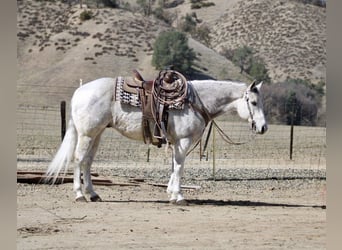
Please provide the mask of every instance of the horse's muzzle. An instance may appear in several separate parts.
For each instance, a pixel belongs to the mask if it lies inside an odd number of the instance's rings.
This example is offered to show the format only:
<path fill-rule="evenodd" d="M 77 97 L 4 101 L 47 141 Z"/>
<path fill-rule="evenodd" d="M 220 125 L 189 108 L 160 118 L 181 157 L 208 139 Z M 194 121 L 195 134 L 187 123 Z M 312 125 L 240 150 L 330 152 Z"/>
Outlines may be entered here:
<path fill-rule="evenodd" d="M 260 131 L 257 133 L 261 134 L 264 134 L 268 129 L 267 125 L 266 124 L 262 126 Z"/>
<path fill-rule="evenodd" d="M 252 131 L 253 131 L 258 134 L 264 134 L 268 129 L 268 128 L 267 124 L 263 125 L 260 129 L 257 128 L 256 123 L 255 121 L 252 121 L 251 126 Z"/>

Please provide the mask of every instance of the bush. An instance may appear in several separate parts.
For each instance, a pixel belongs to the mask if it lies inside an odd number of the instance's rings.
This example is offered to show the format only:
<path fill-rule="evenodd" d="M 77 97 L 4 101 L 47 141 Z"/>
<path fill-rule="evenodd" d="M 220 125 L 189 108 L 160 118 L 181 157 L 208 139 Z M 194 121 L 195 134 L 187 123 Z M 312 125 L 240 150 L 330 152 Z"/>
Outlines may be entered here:
<path fill-rule="evenodd" d="M 184 74 L 192 73 L 192 67 L 193 63 L 196 58 L 194 51 L 188 47 L 188 39 L 185 34 L 177 31 L 167 31 L 161 33 L 157 38 L 154 44 L 154 52 L 152 58 L 152 65 L 156 67 L 156 69 L 160 70 L 164 69 L 169 66 L 172 65 L 174 69 L 179 71 Z"/>
<path fill-rule="evenodd" d="M 326 0 L 295 0 L 298 2 L 305 4 L 309 4 L 321 7 L 324 7 L 325 9 L 326 5 Z"/>
<path fill-rule="evenodd" d="M 190 1 L 191 3 L 191 9 L 199 9 L 203 7 L 208 7 L 213 6 L 216 4 L 213 2 L 205 2 L 205 0 L 192 0 Z"/>
<path fill-rule="evenodd" d="M 264 108 L 268 121 L 272 123 L 277 123 L 290 125 L 292 118 L 294 125 L 308 125 L 312 126 L 317 125 L 318 117 L 318 111 L 321 105 L 322 95 L 321 91 L 317 91 L 317 87 L 309 82 L 301 79 L 289 79 L 285 81 L 271 85 L 269 84 L 263 86 L 264 100 Z"/>
<path fill-rule="evenodd" d="M 185 17 L 182 18 L 182 22 L 181 22 L 179 27 L 181 31 L 190 33 L 190 34 L 194 32 L 196 28 L 197 23 L 196 21 L 196 17 L 195 19 L 194 14 L 191 15 L 187 13 Z"/>
<path fill-rule="evenodd" d="M 202 26 L 197 27 L 195 31 L 192 35 L 193 37 L 203 43 L 208 47 L 210 47 L 210 28 L 205 24 L 200 25 Z"/>
<path fill-rule="evenodd" d="M 103 0 L 99 1 L 102 2 L 104 6 L 114 8 L 118 8 L 119 6 L 117 2 L 117 0 Z"/>
<path fill-rule="evenodd" d="M 80 17 L 81 21 L 85 21 L 90 19 L 94 16 L 93 15 L 92 11 L 88 10 L 84 10 L 84 11 L 80 13 Z"/>
<path fill-rule="evenodd" d="M 170 12 L 164 11 L 165 10 L 161 7 L 157 7 L 153 12 L 153 15 L 160 20 L 164 21 L 167 24 L 171 25 L 174 18 L 173 18 L 172 14 L 168 13 Z"/>
<path fill-rule="evenodd" d="M 199 27 L 197 24 L 202 22 L 201 20 L 197 18 L 197 16 L 195 12 L 194 12 L 190 14 L 186 14 L 186 16 L 182 17 L 182 19 L 178 27 L 181 31 L 188 33 L 195 39 L 203 43 L 207 46 L 209 47 L 210 45 L 210 28 L 205 24 L 201 24 Z"/>
<path fill-rule="evenodd" d="M 184 3 L 184 0 L 176 0 L 169 2 L 170 1 L 165 2 L 167 1 L 162 1 L 163 3 L 161 4 L 163 8 L 174 8 L 178 6 L 179 5 Z"/>

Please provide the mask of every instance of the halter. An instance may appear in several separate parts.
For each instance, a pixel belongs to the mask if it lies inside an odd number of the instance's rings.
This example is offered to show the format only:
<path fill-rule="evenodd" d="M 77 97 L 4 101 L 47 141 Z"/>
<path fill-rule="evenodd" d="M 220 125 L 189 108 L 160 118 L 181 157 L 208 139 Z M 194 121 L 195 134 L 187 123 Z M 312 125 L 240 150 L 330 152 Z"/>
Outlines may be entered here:
<path fill-rule="evenodd" d="M 244 98 L 246 102 L 249 113 L 249 114 L 251 121 L 252 131 L 254 130 L 256 125 L 253 115 L 250 105 L 251 105 L 249 99 L 249 90 L 246 90 Z"/>

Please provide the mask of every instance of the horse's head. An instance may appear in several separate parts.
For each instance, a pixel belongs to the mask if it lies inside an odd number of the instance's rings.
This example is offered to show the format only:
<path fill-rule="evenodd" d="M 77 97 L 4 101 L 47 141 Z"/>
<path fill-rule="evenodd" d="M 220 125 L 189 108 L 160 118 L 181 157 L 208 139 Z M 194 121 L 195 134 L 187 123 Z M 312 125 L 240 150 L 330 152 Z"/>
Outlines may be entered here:
<path fill-rule="evenodd" d="M 261 92 L 262 81 L 257 85 L 255 80 L 246 90 L 243 95 L 238 101 L 237 107 L 237 111 L 240 117 L 244 119 L 248 119 L 251 125 L 252 130 L 253 130 L 257 133 L 261 134 L 265 133 L 268 129 L 266 119 L 264 115 L 263 108 L 263 102 Z"/>

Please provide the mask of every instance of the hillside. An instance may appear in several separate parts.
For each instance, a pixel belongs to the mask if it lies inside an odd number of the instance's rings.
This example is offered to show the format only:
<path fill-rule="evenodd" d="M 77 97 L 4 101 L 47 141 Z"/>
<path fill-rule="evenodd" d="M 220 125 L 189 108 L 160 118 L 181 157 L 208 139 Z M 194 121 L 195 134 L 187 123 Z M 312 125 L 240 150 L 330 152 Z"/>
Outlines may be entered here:
<path fill-rule="evenodd" d="M 154 41 L 159 32 L 171 28 L 156 18 L 143 16 L 136 5 L 136 0 L 120 1 L 130 3 L 133 11 L 121 9 L 101 8 L 88 9 L 84 4 L 82 10 L 78 4 L 71 7 L 59 1 L 19 0 L 17 16 L 18 38 L 18 58 L 19 74 L 17 84 L 18 104 L 36 104 L 43 105 L 56 104 L 62 99 L 68 100 L 81 79 L 85 82 L 104 76 L 130 75 L 133 68 L 138 69 L 146 79 L 156 77 L 157 72 L 151 65 Z M 251 46 L 257 53 L 265 61 L 271 77 L 274 82 L 290 78 L 308 79 L 314 83 L 325 81 L 326 65 L 326 9 L 293 1 L 277 0 L 206 0 L 216 5 L 205 8 L 191 9 L 190 0 L 185 0 L 183 4 L 165 10 L 176 17 L 174 27 L 186 13 L 195 12 L 199 20 L 210 27 L 211 44 L 209 48 L 189 37 L 189 44 L 197 53 L 196 69 L 200 71 L 197 77 L 227 78 L 248 81 L 231 62 L 219 54 L 223 48 L 233 49 L 243 45 Z M 82 22 L 79 17 L 81 12 L 87 9 L 94 13 L 93 19 Z"/>
<path fill-rule="evenodd" d="M 273 81 L 280 81 L 288 78 L 296 78 L 307 79 L 315 83 L 326 80 L 326 9 L 312 5 L 299 3 L 294 1 L 274 0 L 253 0 L 251 1 L 238 1 L 228 9 L 225 9 L 225 13 L 214 22 L 211 23 L 212 31 L 211 37 L 212 37 L 211 45 L 216 51 L 220 52 L 224 48 L 234 49 L 242 45 L 246 45 L 255 49 L 257 55 L 264 59 L 271 77 Z"/>
<path fill-rule="evenodd" d="M 87 9 L 84 4 L 82 10 L 79 5 L 69 6 L 60 2 L 27 0 L 29 1 L 18 1 L 17 23 L 18 29 L 18 61 L 19 73 L 17 85 L 18 104 L 47 105 L 59 103 L 62 99 L 68 100 L 81 79 L 85 82 L 105 76 L 131 75 L 132 69 L 138 69 L 144 77 L 150 79 L 156 76 L 157 72 L 151 65 L 153 46 L 156 37 L 160 32 L 169 28 L 158 20 L 145 17 L 140 14 L 121 9 L 102 8 L 98 9 L 90 9 L 94 15 L 92 19 L 82 22 L 79 17 L 81 12 Z M 237 68 L 229 61 L 214 51 L 189 38 L 189 43 L 194 49 L 198 57 L 196 68 L 203 77 L 245 79 L 238 72 Z"/>
<path fill-rule="evenodd" d="M 210 47 L 220 54 L 224 48 L 235 49 L 243 45 L 246 45 L 253 48 L 258 56 L 264 60 L 269 71 L 269 74 L 273 82 L 281 81 L 287 78 L 298 78 L 310 80 L 313 84 L 326 79 L 326 8 L 305 4 L 292 0 L 203 0 L 201 1 L 214 3 L 215 5 L 205 8 L 195 9 L 191 9 L 190 0 L 186 0 L 183 4 L 174 8 L 179 17 L 178 21 L 187 13 L 195 12 L 197 17 L 202 22 L 198 25 L 206 24 L 210 29 L 211 44 Z"/>

